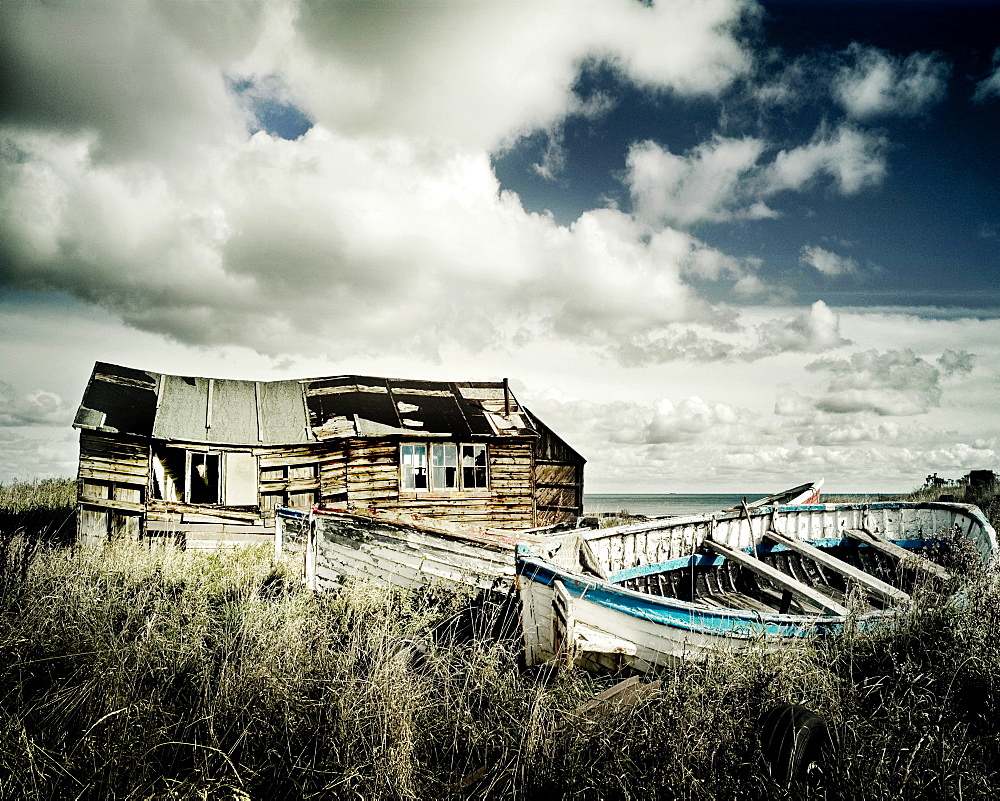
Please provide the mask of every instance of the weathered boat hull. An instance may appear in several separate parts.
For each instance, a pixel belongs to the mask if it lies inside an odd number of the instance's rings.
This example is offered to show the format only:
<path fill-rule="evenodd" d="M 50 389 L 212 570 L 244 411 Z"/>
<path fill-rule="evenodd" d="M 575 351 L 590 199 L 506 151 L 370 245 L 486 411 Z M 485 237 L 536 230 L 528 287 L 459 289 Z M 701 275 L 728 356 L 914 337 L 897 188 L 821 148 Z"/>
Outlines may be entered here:
<path fill-rule="evenodd" d="M 884 502 L 868 504 L 825 504 L 759 508 L 749 510 L 749 515 L 739 511 L 710 515 L 700 515 L 614 527 L 585 533 L 584 538 L 593 554 L 609 573 L 638 566 L 691 555 L 709 538 L 733 548 L 744 549 L 762 541 L 774 518 L 781 533 L 797 540 L 812 541 L 846 537 L 846 532 L 867 530 L 893 540 L 918 539 L 934 539 L 936 534 L 961 522 L 964 535 L 972 542 L 984 559 L 993 560 L 997 551 L 996 536 L 978 508 L 961 504 Z"/>
<path fill-rule="evenodd" d="M 764 548 L 770 532 L 798 542 L 839 542 L 869 536 L 914 548 L 929 541 L 958 534 L 969 540 L 984 561 L 993 562 L 997 554 L 996 534 L 978 509 L 960 504 L 921 504 L 887 503 L 772 507 L 607 529 L 583 534 L 585 562 L 605 574 L 605 579 L 584 574 L 580 565 L 558 564 L 522 549 L 517 558 L 518 585 L 521 593 L 527 664 L 533 665 L 560 658 L 590 667 L 630 667 L 641 670 L 713 651 L 737 649 L 760 643 L 775 647 L 795 647 L 812 637 L 834 633 L 842 629 L 848 615 L 822 610 L 805 615 L 713 606 L 626 588 L 621 584 L 642 576 L 654 576 L 676 566 L 675 562 L 717 559 L 714 555 L 699 555 L 699 548 L 711 543 L 750 554 L 757 548 Z M 856 615 L 858 624 L 865 626 L 891 621 L 898 611 L 889 607 Z"/>
<path fill-rule="evenodd" d="M 436 585 L 488 589 L 503 581 L 513 584 L 515 547 L 521 542 L 548 552 L 562 541 L 557 535 L 547 537 L 531 531 L 509 531 L 448 523 L 436 520 L 409 521 L 358 515 L 317 509 L 310 514 L 304 525 L 300 524 L 306 579 L 311 586 L 322 588 L 340 586 L 346 578 L 405 589 Z"/>

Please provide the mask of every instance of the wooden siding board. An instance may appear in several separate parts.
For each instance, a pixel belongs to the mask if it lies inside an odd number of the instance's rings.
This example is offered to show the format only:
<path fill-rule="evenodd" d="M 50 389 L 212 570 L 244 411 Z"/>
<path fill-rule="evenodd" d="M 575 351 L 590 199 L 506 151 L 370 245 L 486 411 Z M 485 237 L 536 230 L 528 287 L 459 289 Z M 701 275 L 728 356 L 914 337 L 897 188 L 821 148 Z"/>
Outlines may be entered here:
<path fill-rule="evenodd" d="M 96 544 L 107 540 L 109 533 L 109 527 L 108 512 L 104 510 L 85 506 L 80 506 L 78 513 L 79 536 L 85 543 Z"/>
<path fill-rule="evenodd" d="M 557 485 L 566 485 L 578 483 L 577 470 L 576 465 L 568 464 L 548 464 L 536 462 L 535 472 L 536 482 L 540 485 L 550 484 Z"/>
<path fill-rule="evenodd" d="M 536 494 L 538 506 L 556 507 L 572 509 L 576 509 L 576 491 L 572 488 L 561 488 L 541 487 Z"/>
<path fill-rule="evenodd" d="M 136 513 L 142 513 L 146 510 L 144 504 L 106 498 L 100 499 L 80 498 L 79 503 L 83 504 L 84 508 L 121 511 L 126 511 Z"/>

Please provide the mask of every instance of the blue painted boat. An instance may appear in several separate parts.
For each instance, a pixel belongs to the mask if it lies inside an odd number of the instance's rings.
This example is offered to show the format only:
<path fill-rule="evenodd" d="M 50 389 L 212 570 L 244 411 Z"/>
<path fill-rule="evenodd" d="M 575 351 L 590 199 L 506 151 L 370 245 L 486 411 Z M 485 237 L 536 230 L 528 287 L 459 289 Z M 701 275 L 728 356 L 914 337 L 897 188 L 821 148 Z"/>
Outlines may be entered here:
<path fill-rule="evenodd" d="M 978 508 L 962 504 L 893 502 L 869 504 L 821 504 L 761 507 L 583 532 L 576 548 L 565 548 L 550 559 L 525 547 L 518 549 L 516 571 L 522 603 L 526 661 L 531 666 L 559 659 L 592 668 L 631 667 L 642 671 L 681 658 L 762 643 L 776 647 L 796 647 L 811 638 L 839 632 L 849 619 L 864 627 L 890 621 L 911 603 L 912 588 L 921 581 L 951 581 L 949 573 L 929 559 L 927 554 L 960 540 L 968 543 L 986 564 L 997 559 L 997 535 Z"/>

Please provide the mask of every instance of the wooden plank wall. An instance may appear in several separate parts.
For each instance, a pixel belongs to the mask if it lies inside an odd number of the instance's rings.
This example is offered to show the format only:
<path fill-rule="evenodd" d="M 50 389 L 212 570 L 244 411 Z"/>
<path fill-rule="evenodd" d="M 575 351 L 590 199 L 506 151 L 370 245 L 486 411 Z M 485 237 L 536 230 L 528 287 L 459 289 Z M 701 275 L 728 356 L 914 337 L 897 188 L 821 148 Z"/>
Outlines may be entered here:
<path fill-rule="evenodd" d="M 259 449 L 254 450 L 259 459 L 261 509 L 265 516 L 272 517 L 275 508 L 282 506 L 308 509 L 319 501 L 321 485 L 319 464 L 323 457 L 323 449 L 312 444 L 277 448 Z"/>
<path fill-rule="evenodd" d="M 478 492 L 431 493 L 401 493 L 399 489 L 399 441 L 392 439 L 352 439 L 347 442 L 346 473 L 347 501 L 351 506 L 361 510 L 372 508 L 505 528 L 531 527 L 534 523 L 534 506 L 531 465 L 532 442 L 529 438 L 513 438 L 488 442 L 489 490 Z"/>
<path fill-rule="evenodd" d="M 80 431 L 80 458 L 78 474 L 78 533 L 83 542 L 95 543 L 116 537 L 139 537 L 142 517 L 149 474 L 148 446 L 142 440 L 110 436 L 94 432 Z"/>
<path fill-rule="evenodd" d="M 279 505 L 309 509 L 314 503 L 348 504 L 357 509 L 375 508 L 505 528 L 519 528 L 548 524 L 554 513 L 563 520 L 567 514 L 556 507 L 572 507 L 579 482 L 574 466 L 551 461 L 533 462 L 534 438 L 511 437 L 489 442 L 489 489 L 475 492 L 436 493 L 399 493 L 399 442 L 397 438 L 355 438 L 285 447 L 264 447 L 251 449 L 258 460 L 260 508 L 193 505 L 147 498 L 150 476 L 149 443 L 82 431 L 79 482 L 79 523 L 81 536 L 86 542 L 116 536 L 139 537 L 143 532 L 143 512 L 155 531 L 160 523 L 204 523 L 257 525 L 273 518 L 273 512 Z M 542 518 L 536 513 L 535 476 L 550 485 L 537 497 L 549 507 Z"/>
<path fill-rule="evenodd" d="M 538 525 L 541 526 L 573 521 L 583 513 L 583 480 L 584 460 L 551 431 L 542 425 L 536 447 L 534 470 Z"/>

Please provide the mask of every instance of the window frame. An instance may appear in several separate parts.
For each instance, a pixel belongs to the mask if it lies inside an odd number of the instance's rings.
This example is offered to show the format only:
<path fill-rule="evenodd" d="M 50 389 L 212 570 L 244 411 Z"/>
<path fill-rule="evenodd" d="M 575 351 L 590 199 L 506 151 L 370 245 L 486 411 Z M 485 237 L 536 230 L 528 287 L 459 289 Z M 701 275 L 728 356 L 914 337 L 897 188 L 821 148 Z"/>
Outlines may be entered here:
<path fill-rule="evenodd" d="M 216 506 L 223 505 L 224 469 L 224 460 L 222 451 L 186 449 L 184 483 L 184 503 L 188 505 L 205 506 Z M 200 458 L 205 465 L 207 473 L 208 461 L 210 457 L 215 460 L 215 473 L 214 478 L 215 500 L 211 501 L 193 500 L 193 486 L 192 477 L 193 463 L 196 458 Z"/>
<path fill-rule="evenodd" d="M 399 492 L 405 494 L 444 496 L 462 495 L 489 492 L 490 486 L 489 453 L 488 442 L 465 442 L 454 440 L 401 441 L 397 452 Z M 466 486 L 466 469 L 463 463 L 464 451 L 466 447 L 473 448 L 473 459 L 480 450 L 483 455 L 483 464 L 470 466 L 473 471 L 482 473 L 483 485 Z M 454 469 L 453 486 L 448 486 L 446 477 L 445 486 L 438 486 L 442 472 L 450 468 Z M 424 487 L 419 486 L 416 474 L 408 475 L 415 467 L 423 470 Z M 418 448 L 423 451 L 423 464 L 413 462 Z M 447 458 L 448 452 L 454 453 L 454 462 Z M 436 460 L 436 453 L 442 456 Z M 441 464 L 434 463 L 441 460 Z"/>
<path fill-rule="evenodd" d="M 421 493 L 430 491 L 430 479 L 428 461 L 428 443 L 424 442 L 400 443 L 399 452 L 399 486 L 401 492 Z M 422 457 L 419 461 L 415 461 L 417 454 L 417 449 L 422 449 Z M 421 474 L 423 481 L 419 481 Z"/>

